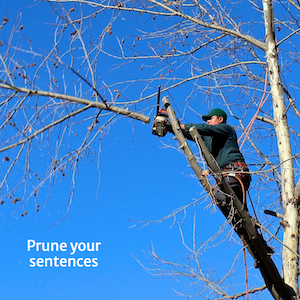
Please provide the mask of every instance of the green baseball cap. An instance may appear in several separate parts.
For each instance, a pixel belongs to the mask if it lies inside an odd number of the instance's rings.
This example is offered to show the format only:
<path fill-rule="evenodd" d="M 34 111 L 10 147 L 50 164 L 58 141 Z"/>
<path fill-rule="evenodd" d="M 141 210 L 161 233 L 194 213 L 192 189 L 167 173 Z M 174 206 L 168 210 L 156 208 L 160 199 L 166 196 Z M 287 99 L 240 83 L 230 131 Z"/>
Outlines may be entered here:
<path fill-rule="evenodd" d="M 209 120 L 212 116 L 216 116 L 225 118 L 224 119 L 224 122 L 228 121 L 227 120 L 227 116 L 226 112 L 221 109 L 217 108 L 213 109 L 209 112 L 209 114 L 201 116 L 203 117 L 201 118 L 205 121 Z"/>

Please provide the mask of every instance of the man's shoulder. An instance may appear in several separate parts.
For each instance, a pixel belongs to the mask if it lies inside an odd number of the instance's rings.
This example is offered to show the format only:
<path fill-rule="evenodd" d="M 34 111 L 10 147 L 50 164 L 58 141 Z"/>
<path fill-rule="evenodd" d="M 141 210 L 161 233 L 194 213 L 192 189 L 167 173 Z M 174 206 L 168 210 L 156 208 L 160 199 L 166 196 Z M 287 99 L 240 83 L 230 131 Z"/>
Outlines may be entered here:
<path fill-rule="evenodd" d="M 222 126 L 227 128 L 231 128 L 234 129 L 233 126 L 227 123 L 221 122 L 223 123 L 221 123 L 217 125 L 214 126 Z"/>
<path fill-rule="evenodd" d="M 226 123 L 221 123 L 217 125 L 213 125 L 211 126 L 216 126 L 216 128 L 222 129 L 222 130 L 230 132 L 235 132 L 235 130 L 233 126 Z"/>

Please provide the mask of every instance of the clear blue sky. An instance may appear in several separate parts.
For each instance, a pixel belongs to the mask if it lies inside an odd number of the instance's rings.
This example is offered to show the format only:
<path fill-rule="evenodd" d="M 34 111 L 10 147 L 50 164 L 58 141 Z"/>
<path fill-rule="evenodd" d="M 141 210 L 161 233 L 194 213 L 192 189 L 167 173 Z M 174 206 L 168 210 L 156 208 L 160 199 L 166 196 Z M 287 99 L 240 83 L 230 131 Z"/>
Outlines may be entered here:
<path fill-rule="evenodd" d="M 137 126 L 133 143 L 130 122 L 126 124 L 126 119 L 122 127 L 115 126 L 103 144 L 103 151 L 101 161 L 101 182 L 97 198 L 98 173 L 89 174 L 89 166 L 82 167 L 76 185 L 76 192 L 71 209 L 65 219 L 53 226 L 58 221 L 64 216 L 65 211 L 66 193 L 54 193 L 45 208 L 36 213 L 29 207 L 29 214 L 25 217 L 20 217 L 21 210 L 12 215 L 9 201 L 1 206 L 0 232 L 1 236 L 0 257 L 0 269 L 4 270 L 0 284 L 3 299 L 152 299 L 179 299 L 170 288 L 174 282 L 156 278 L 146 272 L 137 262 L 133 256 L 142 261 L 147 267 L 152 267 L 145 256 L 153 244 L 158 254 L 173 260 L 176 255 L 174 247 L 181 248 L 179 232 L 176 225 L 172 229 L 170 220 L 158 225 L 150 225 L 140 229 L 128 228 L 134 224 L 128 220 L 154 220 L 165 216 L 175 209 L 190 202 L 192 198 L 198 196 L 199 188 L 197 181 L 186 176 L 182 171 L 187 171 L 185 157 L 171 149 L 161 149 L 157 138 L 150 134 L 150 125 Z M 99 241 L 102 243 L 99 252 L 86 252 L 78 253 L 77 257 L 98 258 L 99 266 L 95 268 L 31 268 L 29 259 L 43 257 L 71 257 L 69 247 L 67 252 L 45 252 L 27 251 L 27 242 L 30 238 L 38 242 L 49 242 L 53 241 L 70 243 Z M 222 216 L 219 215 L 219 226 L 223 221 Z M 206 226 L 203 219 L 199 226 Z M 207 217 L 215 218 L 207 213 Z M 68 186 L 63 187 L 68 191 Z"/>
<path fill-rule="evenodd" d="M 153 245 L 160 257 L 176 261 L 178 252 L 183 258 L 183 248 L 177 222 L 181 222 L 187 244 L 191 245 L 193 218 L 197 213 L 197 239 L 199 243 L 206 241 L 223 224 L 224 219 L 220 212 L 214 212 L 211 208 L 205 209 L 210 202 L 206 199 L 187 211 L 187 216 L 181 213 L 173 226 L 173 218 L 158 224 L 151 224 L 145 227 L 138 225 L 134 227 L 135 221 L 150 220 L 157 220 L 168 215 L 174 210 L 201 197 L 202 189 L 196 179 L 191 177 L 192 172 L 184 156 L 172 148 L 165 149 L 159 139 L 151 134 L 151 126 L 123 118 L 113 125 L 108 136 L 103 139 L 100 162 L 101 178 L 99 186 L 99 175 L 94 163 L 88 160 L 81 163 L 77 179 L 75 194 L 69 213 L 65 216 L 69 187 L 63 182 L 58 184 L 48 201 L 41 201 L 41 207 L 38 213 L 34 211 L 34 206 L 27 205 L 28 215 L 20 217 L 21 209 L 14 212 L 16 206 L 12 206 L 8 201 L 0 207 L 0 260 L 1 278 L 0 283 L 1 299 L 11 300 L 15 299 L 36 300 L 61 299 L 145 300 L 181 299 L 172 288 L 179 290 L 183 287 L 171 279 L 161 279 L 150 274 L 138 263 L 137 259 L 147 267 L 152 268 L 147 256 Z M 52 38 L 44 31 L 47 27 L 42 25 L 50 20 L 48 4 L 34 6 L 37 2 L 19 0 L 15 1 L 1 0 L 2 17 L 6 16 L 11 22 L 21 11 L 24 34 L 32 39 L 34 45 L 39 45 L 41 49 L 52 43 Z M 98 252 L 78 251 L 73 255 L 77 258 L 97 258 L 98 267 L 30 267 L 30 259 L 54 257 L 67 258 L 73 257 L 70 252 L 70 243 L 84 243 L 93 242 L 102 242 Z M 214 255 L 215 259 L 203 261 L 203 267 L 206 271 L 216 266 L 223 275 L 232 263 L 226 257 L 234 258 L 242 247 L 230 239 L 220 248 L 212 249 L 208 257 Z M 27 241 L 67 243 L 68 251 L 27 251 Z M 263 285 L 259 275 L 252 267 L 252 284 Z M 237 272 L 241 279 L 240 290 L 244 290 L 243 267 L 239 259 L 240 266 Z M 168 135 L 164 141 L 175 146 L 172 136 Z M 103 69 L 109 68 L 103 61 Z M 249 266 L 253 263 L 250 257 Z"/>

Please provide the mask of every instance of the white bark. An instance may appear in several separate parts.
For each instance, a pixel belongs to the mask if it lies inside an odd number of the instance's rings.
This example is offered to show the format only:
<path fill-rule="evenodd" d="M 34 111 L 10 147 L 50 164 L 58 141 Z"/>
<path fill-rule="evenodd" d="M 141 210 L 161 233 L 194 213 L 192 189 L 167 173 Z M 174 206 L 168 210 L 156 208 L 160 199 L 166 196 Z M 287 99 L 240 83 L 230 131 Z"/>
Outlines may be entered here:
<path fill-rule="evenodd" d="M 263 0 L 263 4 L 265 23 L 267 49 L 266 53 L 268 65 L 269 78 L 273 103 L 274 125 L 277 137 L 279 155 L 280 159 L 282 195 L 282 199 L 284 214 L 284 220 L 287 224 L 284 228 L 284 235 L 283 242 L 288 247 L 283 247 L 283 274 L 285 283 L 294 289 L 298 295 L 298 257 L 293 253 L 298 253 L 298 242 L 299 238 L 298 219 L 298 207 L 294 200 L 294 191 L 295 185 L 291 146 L 287 121 L 283 89 L 281 81 L 278 59 L 278 55 L 274 30 L 273 15 L 273 8 L 271 0 Z M 288 248 L 292 250 L 291 252 Z"/>

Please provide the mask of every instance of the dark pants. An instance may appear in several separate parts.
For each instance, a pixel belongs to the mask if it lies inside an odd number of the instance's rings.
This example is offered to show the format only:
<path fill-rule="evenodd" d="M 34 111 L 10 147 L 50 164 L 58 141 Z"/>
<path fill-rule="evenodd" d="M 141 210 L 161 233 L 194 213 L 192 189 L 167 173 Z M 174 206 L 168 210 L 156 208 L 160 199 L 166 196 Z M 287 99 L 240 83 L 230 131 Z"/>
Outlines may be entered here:
<path fill-rule="evenodd" d="M 244 206 L 244 209 L 249 210 L 247 209 L 246 196 L 246 192 L 249 187 L 251 178 L 250 175 L 245 175 L 243 179 L 243 180 L 239 177 L 238 176 L 239 179 L 233 176 L 226 176 L 225 179 L 227 181 L 237 197 Z M 216 186 L 214 190 L 214 195 L 218 202 L 221 203 L 228 205 L 226 206 L 231 205 L 231 203 L 232 199 L 222 191 L 220 190 L 219 186 Z"/>

